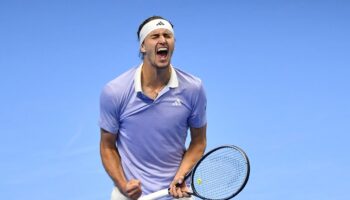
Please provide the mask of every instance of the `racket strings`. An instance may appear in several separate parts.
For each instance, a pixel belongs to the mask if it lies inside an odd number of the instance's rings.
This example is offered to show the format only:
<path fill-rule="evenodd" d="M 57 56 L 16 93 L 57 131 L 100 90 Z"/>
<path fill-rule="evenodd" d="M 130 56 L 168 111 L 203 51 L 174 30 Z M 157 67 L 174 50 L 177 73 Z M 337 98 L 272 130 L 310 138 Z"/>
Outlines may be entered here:
<path fill-rule="evenodd" d="M 195 190 L 199 195 L 208 199 L 224 199 L 229 197 L 238 191 L 241 187 L 244 181 L 247 174 L 247 163 L 245 158 L 240 151 L 233 148 L 228 147 L 226 148 L 222 148 L 215 151 L 210 154 L 199 164 L 194 173 L 193 178 L 194 183 L 193 186 Z"/>

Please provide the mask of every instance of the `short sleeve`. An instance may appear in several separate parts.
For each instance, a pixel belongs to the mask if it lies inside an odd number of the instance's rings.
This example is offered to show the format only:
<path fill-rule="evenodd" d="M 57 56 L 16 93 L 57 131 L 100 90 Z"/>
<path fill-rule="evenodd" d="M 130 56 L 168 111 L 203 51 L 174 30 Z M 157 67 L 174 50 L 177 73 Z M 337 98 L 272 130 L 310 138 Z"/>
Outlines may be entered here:
<path fill-rule="evenodd" d="M 116 134 L 118 133 L 119 128 L 119 124 L 118 107 L 116 103 L 116 98 L 117 98 L 112 89 L 109 85 L 106 85 L 103 89 L 100 96 L 100 113 L 99 124 L 100 128 L 101 128 L 111 133 Z"/>
<path fill-rule="evenodd" d="M 202 83 L 200 81 L 200 84 L 198 88 L 197 89 L 197 94 L 194 99 L 193 106 L 190 118 L 189 119 L 189 126 L 195 128 L 199 128 L 204 126 L 207 122 L 206 114 L 207 100 L 205 91 Z"/>

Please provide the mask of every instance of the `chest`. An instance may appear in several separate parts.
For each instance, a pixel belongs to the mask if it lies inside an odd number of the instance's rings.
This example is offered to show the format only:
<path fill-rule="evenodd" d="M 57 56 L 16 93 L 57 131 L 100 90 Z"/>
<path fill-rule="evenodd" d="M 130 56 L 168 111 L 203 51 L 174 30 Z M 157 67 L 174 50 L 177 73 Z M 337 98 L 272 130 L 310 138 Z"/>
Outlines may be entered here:
<path fill-rule="evenodd" d="M 162 95 L 154 100 L 142 94 L 136 95 L 127 103 L 125 108 L 120 116 L 120 123 L 121 127 L 129 127 L 133 126 L 146 128 L 151 127 L 157 129 L 166 129 L 177 128 L 182 127 L 187 128 L 189 118 L 192 110 L 190 100 L 184 96 L 170 91 L 167 93 Z"/>

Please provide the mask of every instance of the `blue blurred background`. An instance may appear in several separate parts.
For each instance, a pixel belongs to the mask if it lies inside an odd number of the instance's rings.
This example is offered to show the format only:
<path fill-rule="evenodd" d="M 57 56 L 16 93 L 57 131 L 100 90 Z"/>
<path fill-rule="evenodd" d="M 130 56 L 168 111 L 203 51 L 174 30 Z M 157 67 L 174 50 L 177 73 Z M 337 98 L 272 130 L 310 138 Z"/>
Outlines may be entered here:
<path fill-rule="evenodd" d="M 349 186 L 350 92 L 350 2 L 345 0 L 287 0 L 245 1 L 241 0 L 223 1 L 181 0 L 177 1 L 141 0 L 126 1 L 108 0 L 0 0 L 0 157 L 0 183 L 1 199 L 12 200 L 24 199 L 77 200 L 96 200 L 109 199 L 112 183 L 101 165 L 99 154 L 98 104 L 100 91 L 104 84 L 118 75 L 141 62 L 138 56 L 137 28 L 142 21 L 151 15 L 160 15 L 170 20 L 175 26 L 176 48 L 172 63 L 176 67 L 200 77 L 204 82 L 208 99 L 208 150 L 221 144 L 234 144 L 243 148 L 250 157 L 252 167 L 250 180 L 244 191 L 235 198 L 241 200 L 268 200 L 277 199 L 292 200 L 315 199 L 322 200 L 350 198 L 347 191 Z"/>

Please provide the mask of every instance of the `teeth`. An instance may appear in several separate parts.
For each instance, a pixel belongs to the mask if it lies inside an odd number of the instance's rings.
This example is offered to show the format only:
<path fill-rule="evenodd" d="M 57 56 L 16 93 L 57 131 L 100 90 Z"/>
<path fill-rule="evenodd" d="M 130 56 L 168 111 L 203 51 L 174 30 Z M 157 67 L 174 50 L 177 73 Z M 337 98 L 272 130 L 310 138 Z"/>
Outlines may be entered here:
<path fill-rule="evenodd" d="M 158 51 L 158 52 L 161 51 L 167 51 L 168 49 L 164 47 L 163 48 L 159 48 Z"/>

